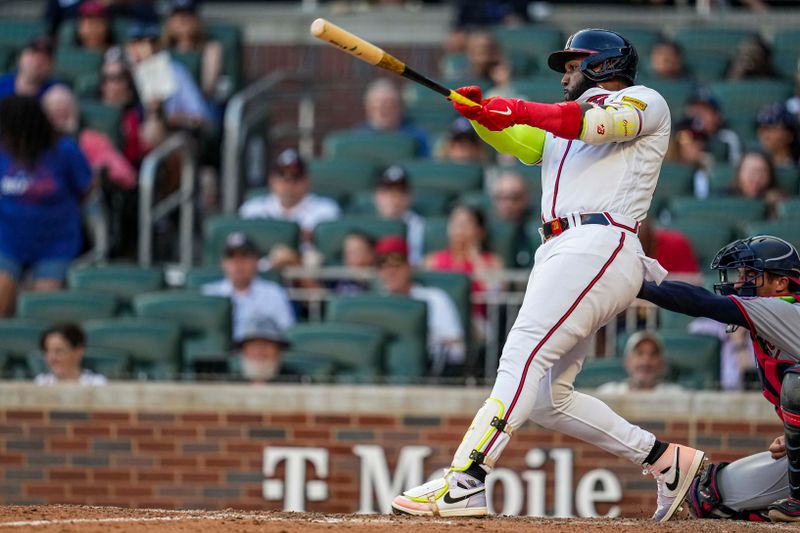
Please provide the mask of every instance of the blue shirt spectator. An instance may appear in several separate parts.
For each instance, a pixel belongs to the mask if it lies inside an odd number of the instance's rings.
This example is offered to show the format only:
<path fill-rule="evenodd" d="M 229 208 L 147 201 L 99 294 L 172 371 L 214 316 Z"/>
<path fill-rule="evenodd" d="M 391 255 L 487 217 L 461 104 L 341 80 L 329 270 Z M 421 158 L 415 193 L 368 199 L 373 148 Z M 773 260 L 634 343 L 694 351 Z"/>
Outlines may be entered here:
<path fill-rule="evenodd" d="M 13 95 L 34 97 L 40 99 L 49 88 L 57 83 L 50 78 L 53 66 L 53 44 L 51 39 L 47 37 L 38 37 L 27 44 L 20 53 L 18 60 L 18 68 L 16 72 L 0 76 L 0 100 Z"/>
<path fill-rule="evenodd" d="M 417 144 L 417 157 L 429 157 L 431 152 L 429 137 L 425 131 L 415 126 L 405 118 L 405 111 L 400 93 L 396 86 L 391 82 L 385 79 L 379 79 L 369 84 L 364 97 L 364 102 L 366 122 L 361 128 L 373 132 L 401 132 L 415 139 Z"/>

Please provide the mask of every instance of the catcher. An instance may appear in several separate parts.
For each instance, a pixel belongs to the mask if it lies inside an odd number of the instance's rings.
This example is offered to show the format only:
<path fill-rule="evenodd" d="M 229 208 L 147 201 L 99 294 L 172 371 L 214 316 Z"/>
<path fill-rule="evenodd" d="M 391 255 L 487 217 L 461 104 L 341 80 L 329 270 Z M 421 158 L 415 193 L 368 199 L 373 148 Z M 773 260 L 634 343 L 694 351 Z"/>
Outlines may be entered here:
<path fill-rule="evenodd" d="M 789 522 L 800 521 L 800 254 L 790 243 L 772 236 L 755 236 L 731 243 L 720 250 L 712 262 L 711 268 L 720 272 L 720 283 L 714 285 L 717 296 L 702 288 L 678 282 L 644 283 L 638 296 L 670 311 L 705 317 L 748 330 L 752 339 L 764 395 L 774 406 L 784 425 L 784 435 L 777 437 L 767 451 L 740 459 L 731 463 L 709 464 L 693 482 L 688 493 L 690 511 L 696 518 L 724 518 L 757 521 L 771 521 Z"/>

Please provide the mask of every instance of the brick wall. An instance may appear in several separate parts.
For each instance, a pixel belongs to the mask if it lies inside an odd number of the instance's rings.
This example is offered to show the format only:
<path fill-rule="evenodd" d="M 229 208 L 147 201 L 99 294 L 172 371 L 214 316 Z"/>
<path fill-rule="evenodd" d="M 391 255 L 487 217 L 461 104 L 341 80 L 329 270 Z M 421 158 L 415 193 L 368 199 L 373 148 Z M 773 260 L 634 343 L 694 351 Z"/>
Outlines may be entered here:
<path fill-rule="evenodd" d="M 323 448 L 329 453 L 326 499 L 306 502 L 308 511 L 351 512 L 358 510 L 360 459 L 353 452 L 354 445 L 379 445 L 384 449 L 389 470 L 393 471 L 403 446 L 428 444 L 433 450 L 424 463 L 425 476 L 446 465 L 484 391 L 462 393 L 474 399 L 454 413 L 448 401 L 436 402 L 436 396 L 447 389 L 428 389 L 428 404 L 441 405 L 445 413 L 406 411 L 401 403 L 363 401 L 359 409 L 351 409 L 341 396 L 359 396 L 363 391 L 329 388 L 330 392 L 309 394 L 309 387 L 285 388 L 283 393 L 269 396 L 261 404 L 246 387 L 240 387 L 241 402 L 224 402 L 224 391 L 195 389 L 189 401 L 163 387 L 151 395 L 149 404 L 163 403 L 159 409 L 127 401 L 124 389 L 110 407 L 98 405 L 96 396 L 87 401 L 75 396 L 93 394 L 72 388 L 58 401 L 60 392 L 27 386 L 22 396 L 0 395 L 0 503 L 72 503 L 137 507 L 281 509 L 283 500 L 265 500 L 262 489 L 264 448 L 277 446 Z M 783 430 L 775 417 L 764 416 L 763 400 L 753 395 L 746 400 L 758 409 L 754 416 L 741 415 L 748 410 L 729 406 L 740 417 L 697 418 L 693 410 L 677 411 L 671 416 L 629 417 L 662 438 L 700 446 L 716 460 L 731 460 L 763 449 Z M 642 476 L 640 468 L 572 438 L 529 425 L 516 432 L 503 457 L 502 466 L 520 473 L 532 468 L 524 463 L 530 449 L 571 448 L 574 483 L 592 469 L 607 468 L 619 478 L 623 489 L 620 507 L 623 516 L 648 515 L 654 502 L 654 480 Z M 554 461 L 549 460 L 539 469 L 547 474 L 547 510 L 553 507 Z M 286 464 L 280 464 L 272 477 L 282 479 Z M 197 404 L 213 404 L 215 395 L 221 399 L 219 409 Z M 113 385 L 103 392 L 105 398 L 114 398 Z M 495 494 L 498 509 L 503 491 L 498 486 Z M 605 513 L 610 504 L 600 504 L 597 512 Z M 309 480 L 318 475 L 307 466 Z M 302 406 L 304 401 L 317 407 Z"/>

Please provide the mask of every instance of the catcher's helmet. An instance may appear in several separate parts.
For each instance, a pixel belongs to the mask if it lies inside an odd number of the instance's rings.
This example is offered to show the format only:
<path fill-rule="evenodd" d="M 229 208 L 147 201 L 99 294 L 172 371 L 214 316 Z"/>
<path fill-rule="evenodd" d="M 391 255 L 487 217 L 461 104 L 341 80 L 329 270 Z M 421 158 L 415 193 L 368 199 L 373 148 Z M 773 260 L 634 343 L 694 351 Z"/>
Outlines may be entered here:
<path fill-rule="evenodd" d="M 794 290 L 800 289 L 800 255 L 795 247 L 788 242 L 773 236 L 761 235 L 735 241 L 722 248 L 716 255 L 712 261 L 711 268 L 719 271 L 720 282 L 714 285 L 715 291 L 722 295 L 736 294 L 743 296 L 755 296 L 757 288 L 763 284 L 763 276 L 759 275 L 757 279 L 746 278 L 738 290 L 735 286 L 738 278 L 738 269 L 743 268 L 747 270 L 761 273 L 765 272 L 788 277 Z M 729 269 L 735 271 L 729 275 Z"/>
<path fill-rule="evenodd" d="M 571 60 L 589 54 L 582 62 L 580 68 L 585 77 L 592 81 L 597 82 L 605 81 L 616 77 L 620 77 L 634 83 L 638 61 L 638 55 L 632 43 L 618 33 L 602 29 L 583 29 L 570 36 L 567 41 L 564 49 L 551 54 L 548 59 L 548 64 L 550 68 L 558 72 L 564 73 L 566 63 Z"/>

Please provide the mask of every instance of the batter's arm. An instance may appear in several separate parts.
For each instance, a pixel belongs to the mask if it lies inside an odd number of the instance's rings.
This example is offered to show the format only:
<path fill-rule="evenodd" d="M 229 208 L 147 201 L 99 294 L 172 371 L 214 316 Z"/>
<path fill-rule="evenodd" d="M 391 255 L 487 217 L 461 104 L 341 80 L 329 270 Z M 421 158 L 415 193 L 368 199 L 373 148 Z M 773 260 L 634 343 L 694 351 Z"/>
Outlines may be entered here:
<path fill-rule="evenodd" d="M 520 125 L 509 127 L 501 131 L 491 131 L 478 123 L 477 121 L 471 120 L 472 126 L 482 139 L 500 153 L 510 154 L 526 164 L 531 165 L 541 162 L 546 134 L 544 130 L 526 125 Z"/>
<path fill-rule="evenodd" d="M 737 305 L 728 297 L 716 295 L 703 288 L 681 282 L 667 282 L 658 285 L 652 282 L 644 282 L 637 296 L 667 310 L 696 317 L 707 317 L 722 323 L 748 327 L 747 319 Z"/>

